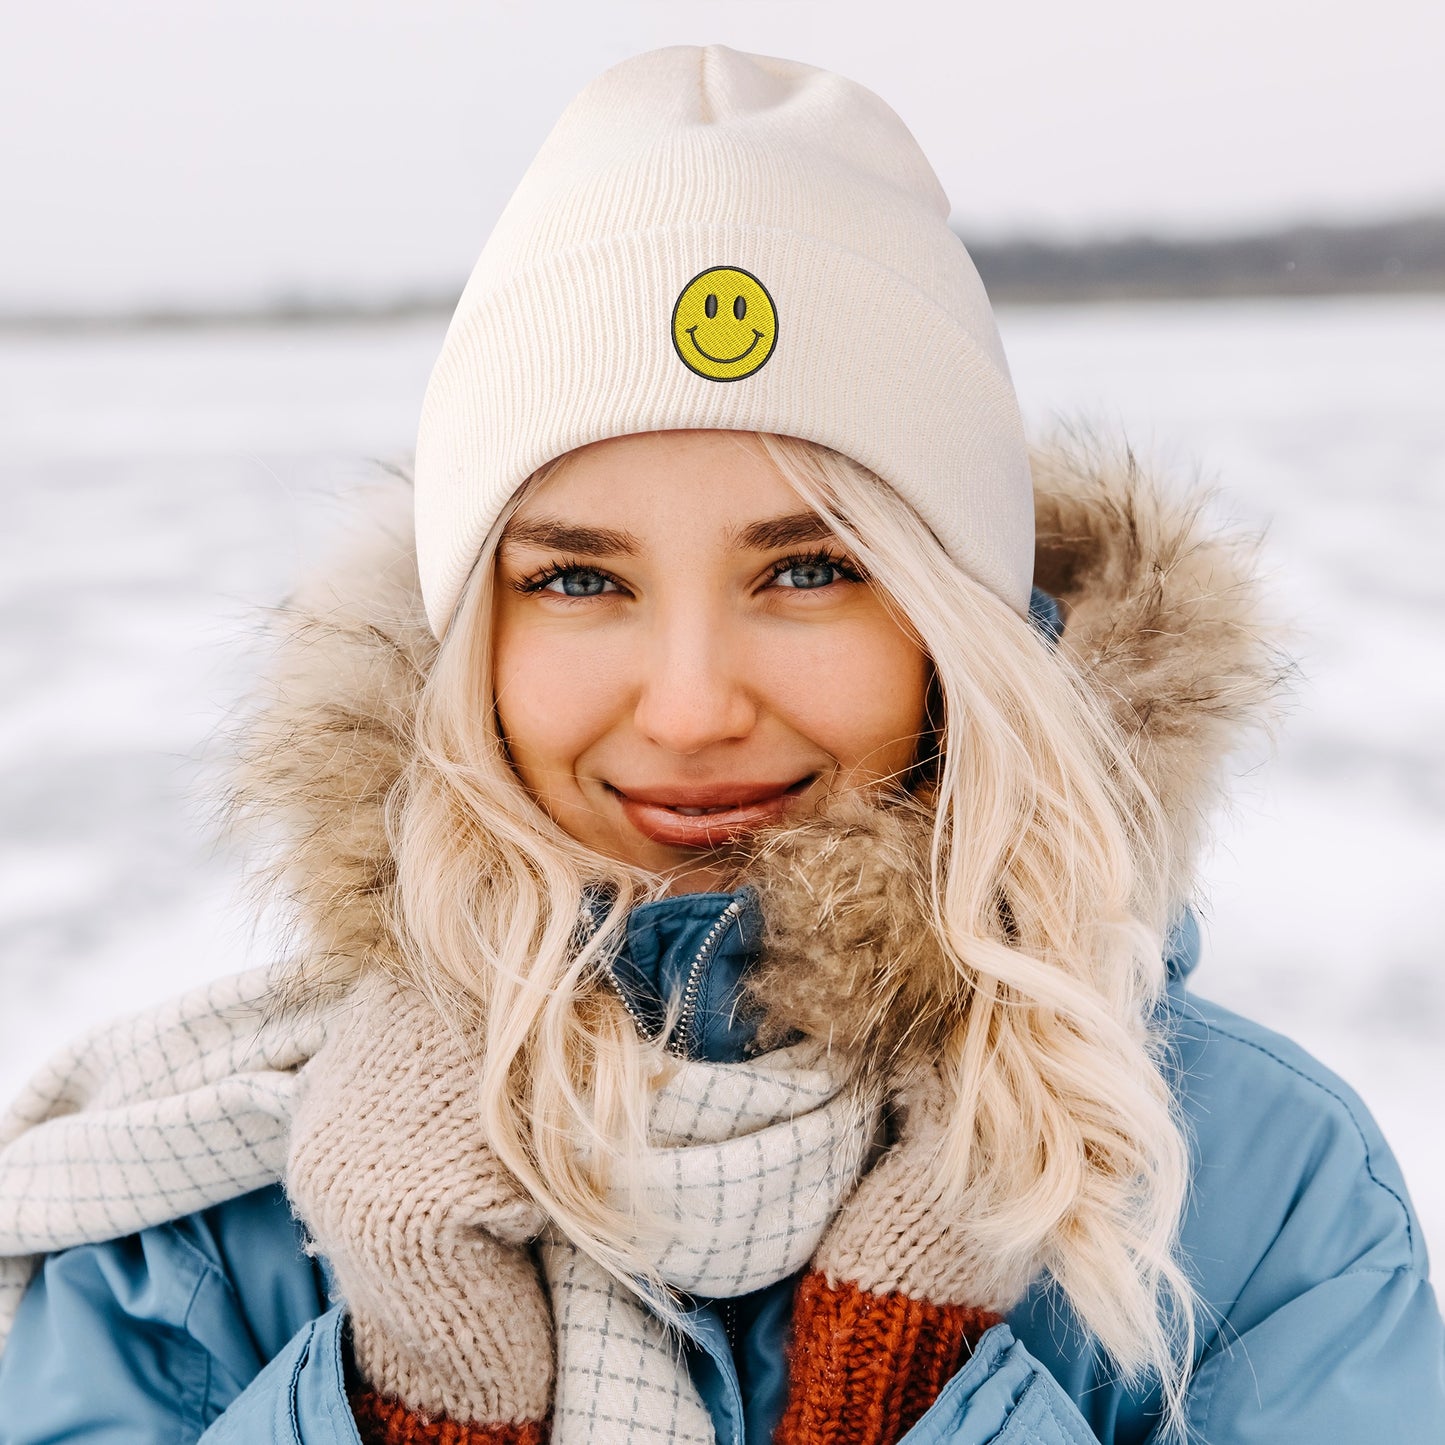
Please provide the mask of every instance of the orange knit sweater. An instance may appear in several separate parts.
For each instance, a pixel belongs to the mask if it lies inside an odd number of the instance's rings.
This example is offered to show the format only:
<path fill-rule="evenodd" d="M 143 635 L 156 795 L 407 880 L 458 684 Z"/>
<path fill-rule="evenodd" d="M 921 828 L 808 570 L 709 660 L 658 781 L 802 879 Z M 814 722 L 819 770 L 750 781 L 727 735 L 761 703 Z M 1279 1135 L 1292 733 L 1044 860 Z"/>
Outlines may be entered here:
<path fill-rule="evenodd" d="M 774 1445 L 893 1445 L 929 1408 L 985 1330 L 1001 1317 L 983 1310 L 933 1304 L 899 1294 L 873 1295 L 847 1283 L 832 1287 L 821 1274 L 811 1272 L 802 1278 L 796 1294 L 789 1358 L 789 1392 L 784 1414 L 774 1437 Z M 351 1401 L 363 1445 L 546 1445 L 547 1421 L 486 1426 L 432 1420 L 369 1391 L 352 1394 Z"/>
<path fill-rule="evenodd" d="M 775 1445 L 893 1445 L 929 1408 L 985 1330 L 999 1322 L 999 1315 L 964 1307 L 941 1306 L 899 1294 L 873 1294 L 847 1283 L 832 1287 L 820 1273 L 808 1273 L 801 1281 L 795 1299 L 787 1406 L 774 1438 Z"/>

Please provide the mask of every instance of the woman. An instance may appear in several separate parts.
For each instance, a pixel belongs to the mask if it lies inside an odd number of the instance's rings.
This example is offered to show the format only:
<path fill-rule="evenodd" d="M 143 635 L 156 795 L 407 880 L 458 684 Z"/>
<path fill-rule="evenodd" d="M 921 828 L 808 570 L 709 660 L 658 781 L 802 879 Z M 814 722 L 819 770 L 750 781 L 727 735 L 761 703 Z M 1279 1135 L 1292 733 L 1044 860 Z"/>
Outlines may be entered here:
<path fill-rule="evenodd" d="M 1437 1438 L 1445 1419 L 1441 1327 L 1414 1218 L 1390 1154 L 1358 1100 L 1289 1043 L 1190 996 L 1189 874 L 1224 754 L 1267 706 L 1276 669 L 1255 611 L 1246 552 L 1100 451 L 1026 451 L 992 316 L 931 172 L 896 116 L 856 85 L 805 67 L 711 48 L 644 55 L 601 77 L 565 114 L 499 223 L 462 298 L 430 386 L 418 443 L 414 542 L 394 517 L 293 613 L 292 632 L 249 746 L 241 803 L 283 830 L 282 882 L 299 904 L 305 945 L 282 975 L 242 976 L 94 1037 L 40 1078 L 11 1114 L 0 1161 L 0 1243 L 19 1310 L 0 1367 L 1 1440 L 559 1441 L 1262 1442 Z"/>

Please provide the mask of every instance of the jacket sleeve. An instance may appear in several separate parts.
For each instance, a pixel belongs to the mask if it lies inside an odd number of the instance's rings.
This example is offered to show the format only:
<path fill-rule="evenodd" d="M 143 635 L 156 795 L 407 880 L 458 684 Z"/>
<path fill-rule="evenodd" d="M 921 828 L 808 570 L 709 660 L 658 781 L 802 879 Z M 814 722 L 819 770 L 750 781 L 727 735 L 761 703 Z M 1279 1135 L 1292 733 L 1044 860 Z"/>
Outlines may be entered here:
<path fill-rule="evenodd" d="M 1276 1310 L 1254 1328 L 1209 1350 L 1192 1378 L 1186 1403 L 1190 1438 L 1218 1445 L 1374 1445 L 1379 1440 L 1420 1442 L 1445 1440 L 1445 1345 L 1438 1308 L 1429 1281 L 1404 1269 L 1391 1272 L 1361 1270 L 1328 1280 Z M 902 1445 L 1113 1445 L 1112 1429 L 1096 1434 L 1068 1393 L 1013 1335 L 1005 1324 L 985 1334 L 972 1358 L 943 1391 L 932 1408 L 903 1439 Z"/>
<path fill-rule="evenodd" d="M 1445 1441 L 1445 1348 L 1439 1311 L 1429 1282 L 1407 1269 L 1388 1271 L 1367 1268 L 1344 1273 L 1302 1293 L 1236 1338 L 1222 1339 L 1197 1370 L 1189 1392 L 1189 1420 L 1199 1439 L 1239 1445 L 1310 1445 L 1323 1440 L 1336 1445 L 1373 1445 L 1379 1441 Z"/>
<path fill-rule="evenodd" d="M 1205 1305 L 1198 1319 L 1202 1351 L 1188 1391 L 1189 1423 L 1199 1438 L 1229 1445 L 1374 1445 L 1379 1439 L 1445 1442 L 1445 1329 L 1430 1281 L 1427 1250 L 1399 1165 L 1366 1106 L 1346 1084 L 1292 1042 L 1200 1000 L 1201 1045 L 1190 1060 L 1191 1130 L 1198 1159 L 1184 1244 Z"/>
<path fill-rule="evenodd" d="M 263 1190 L 209 1211 L 108 1243 L 81 1246 L 48 1256 L 26 1294 L 0 1361 L 0 1445 L 130 1445 L 139 1439 L 164 1445 L 222 1445 L 243 1441 L 250 1445 L 360 1445 L 344 1389 L 341 1310 L 328 1307 L 320 1267 L 304 1256 L 281 1191 Z"/>
<path fill-rule="evenodd" d="M 1342 1082 L 1288 1041 L 1211 1006 L 1201 1006 L 1187 1063 L 1189 1119 L 1196 1164 L 1182 1247 L 1200 1295 L 1198 1352 L 1186 1395 L 1190 1439 L 1223 1445 L 1375 1445 L 1381 1442 L 1445 1442 L 1445 1326 L 1428 1275 L 1427 1251 L 1397 1163 L 1365 1106 Z M 1131 1396 L 1095 1358 L 1059 1297 L 1046 1290 L 981 1340 L 977 1352 L 904 1440 L 916 1445 L 1138 1445 L 1158 1410 L 1146 1396 Z"/>
<path fill-rule="evenodd" d="M 346 1396 L 344 1369 L 344 1310 L 338 1305 L 302 1328 L 200 1437 L 201 1445 L 360 1445 L 360 1436 Z"/>
<path fill-rule="evenodd" d="M 906 1445 L 1099 1445 L 1098 1439 L 1066 1392 L 1013 1335 L 1006 1323 L 987 1331 L 965 1367 L 955 1375 L 923 1418 L 902 1438 Z"/>

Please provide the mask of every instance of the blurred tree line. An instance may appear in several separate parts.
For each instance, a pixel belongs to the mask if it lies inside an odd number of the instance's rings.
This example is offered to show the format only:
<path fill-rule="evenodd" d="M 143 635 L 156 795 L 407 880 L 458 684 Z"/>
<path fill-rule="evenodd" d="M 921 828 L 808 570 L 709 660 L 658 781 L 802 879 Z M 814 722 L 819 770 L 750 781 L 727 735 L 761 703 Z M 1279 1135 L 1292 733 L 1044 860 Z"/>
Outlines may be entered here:
<path fill-rule="evenodd" d="M 963 236 L 993 301 L 1038 302 L 1094 299 L 1384 293 L 1445 290 L 1445 212 L 1361 225 L 1302 224 L 1275 231 L 1229 237 L 1168 239 L 1147 235 L 1057 243 L 1021 238 L 990 241 Z"/>
<path fill-rule="evenodd" d="M 1445 292 L 1445 210 L 1369 224 L 1340 225 L 1304 224 L 1250 235 L 1170 238 L 1147 235 L 1059 242 L 1027 238 L 964 238 L 993 302 L 1037 303 L 1105 300 L 1431 292 Z M 164 309 L 103 314 L 0 313 L 0 333 L 226 325 L 331 324 L 450 314 L 461 288 L 364 298 L 330 298 L 301 294 L 280 294 L 269 304 L 216 310 Z"/>

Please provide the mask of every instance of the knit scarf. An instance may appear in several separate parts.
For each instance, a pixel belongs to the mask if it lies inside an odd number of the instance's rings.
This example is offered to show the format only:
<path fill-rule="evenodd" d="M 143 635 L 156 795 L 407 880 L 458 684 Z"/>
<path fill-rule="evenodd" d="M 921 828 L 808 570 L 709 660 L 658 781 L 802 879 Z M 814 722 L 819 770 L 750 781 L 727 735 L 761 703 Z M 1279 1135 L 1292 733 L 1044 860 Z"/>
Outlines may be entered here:
<path fill-rule="evenodd" d="M 0 1347 L 39 1258 L 49 1251 L 128 1235 L 276 1182 L 282 1175 L 299 1068 L 323 1041 L 320 1025 L 261 1022 L 272 977 L 262 969 L 207 984 L 158 1009 L 100 1028 L 42 1069 L 0 1123 Z M 788 1276 L 804 1266 L 862 1167 L 877 1126 L 877 1108 L 859 1101 L 816 1048 L 805 1043 L 741 1064 L 680 1063 L 654 1099 L 644 1187 L 660 1227 L 658 1274 L 672 1289 L 712 1297 L 738 1296 Z M 634 1441 L 712 1442 L 713 1426 L 672 1335 L 654 1312 L 565 1239 L 552 1235 L 538 1246 L 556 1320 L 558 1365 L 552 1437 L 556 1445 L 573 1445 L 623 1428 Z"/>
<path fill-rule="evenodd" d="M 59 1054 L 33 1078 L 0 1122 L 0 1347 L 8 1335 L 23 1292 L 42 1255 L 71 1246 L 121 1237 L 220 1203 L 276 1181 L 285 1167 L 288 1125 L 300 1067 L 323 1041 L 320 1026 L 299 1022 L 265 1025 L 263 1009 L 273 977 L 263 968 L 218 980 L 140 1015 L 101 1027 Z"/>
<path fill-rule="evenodd" d="M 737 1297 L 787 1277 L 804 1267 L 859 1172 L 876 1127 L 878 1110 L 855 1098 L 813 1046 L 796 1046 L 744 1064 L 683 1063 L 655 1097 L 651 1121 L 653 1152 L 645 1162 L 644 1188 L 663 1229 L 658 1269 L 666 1285 L 689 1294 Z M 558 1365 L 552 1431 L 553 1445 L 576 1445 L 603 1437 L 641 1442 L 713 1442 L 713 1425 L 677 1347 L 657 1316 L 570 1242 L 549 1238 L 540 1249 L 556 1324 Z"/>

